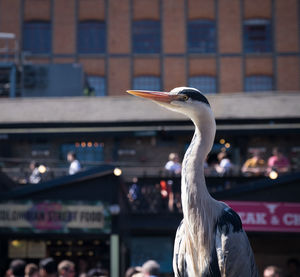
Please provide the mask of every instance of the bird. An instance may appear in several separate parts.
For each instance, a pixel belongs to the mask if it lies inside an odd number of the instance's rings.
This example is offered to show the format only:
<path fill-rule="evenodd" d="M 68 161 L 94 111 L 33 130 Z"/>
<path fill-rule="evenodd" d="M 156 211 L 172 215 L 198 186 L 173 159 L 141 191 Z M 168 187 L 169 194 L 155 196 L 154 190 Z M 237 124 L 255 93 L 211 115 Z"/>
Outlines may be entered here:
<path fill-rule="evenodd" d="M 213 198 L 209 193 L 206 185 L 204 173 L 204 162 L 213 145 L 216 131 L 216 124 L 214 115 L 208 99 L 198 89 L 190 87 L 177 87 L 168 92 L 140 90 L 126 90 L 130 94 L 151 100 L 163 107 L 174 112 L 178 112 L 190 118 L 196 127 L 191 143 L 185 153 L 182 163 L 181 186 L 181 197 L 183 218 L 177 229 L 174 244 L 173 263 L 174 277 L 257 277 L 258 273 L 252 249 L 247 236 L 242 227 L 242 223 L 238 214 L 226 204 Z"/>

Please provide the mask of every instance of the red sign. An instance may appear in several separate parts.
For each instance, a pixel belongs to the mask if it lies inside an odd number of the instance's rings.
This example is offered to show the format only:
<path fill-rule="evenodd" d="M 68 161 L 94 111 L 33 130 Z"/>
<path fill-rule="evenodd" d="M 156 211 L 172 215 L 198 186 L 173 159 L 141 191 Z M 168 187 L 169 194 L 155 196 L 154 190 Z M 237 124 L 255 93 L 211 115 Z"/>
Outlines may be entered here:
<path fill-rule="evenodd" d="M 248 231 L 252 231 L 293 232 L 300 232 L 300 204 L 298 203 L 267 202 L 249 202 L 229 201 L 225 201 L 230 207 L 238 213 L 241 218 L 243 225 L 244 230 Z"/>

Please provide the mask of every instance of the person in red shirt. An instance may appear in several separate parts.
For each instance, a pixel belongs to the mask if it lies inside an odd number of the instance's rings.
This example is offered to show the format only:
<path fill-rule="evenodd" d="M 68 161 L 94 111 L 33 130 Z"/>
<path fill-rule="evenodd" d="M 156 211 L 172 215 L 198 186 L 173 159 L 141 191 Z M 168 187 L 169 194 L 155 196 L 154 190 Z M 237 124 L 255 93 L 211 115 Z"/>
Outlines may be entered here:
<path fill-rule="evenodd" d="M 287 157 L 284 156 L 282 150 L 277 147 L 274 147 L 272 151 L 273 156 L 271 156 L 268 160 L 268 172 L 270 172 L 273 170 L 277 171 L 279 173 L 286 173 L 290 171 L 290 162 Z"/>

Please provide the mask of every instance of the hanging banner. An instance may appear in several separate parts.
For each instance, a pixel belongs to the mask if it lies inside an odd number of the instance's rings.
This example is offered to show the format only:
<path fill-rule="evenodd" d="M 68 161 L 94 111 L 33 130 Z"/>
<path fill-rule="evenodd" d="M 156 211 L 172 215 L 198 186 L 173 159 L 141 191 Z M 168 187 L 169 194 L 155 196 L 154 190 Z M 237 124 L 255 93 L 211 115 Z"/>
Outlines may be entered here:
<path fill-rule="evenodd" d="M 230 207 L 238 213 L 241 218 L 243 225 L 244 230 L 249 231 L 255 231 L 278 232 L 300 232 L 300 204 L 298 203 L 267 202 L 249 202 L 229 201 L 225 201 Z"/>
<path fill-rule="evenodd" d="M 108 207 L 99 202 L 90 203 L 76 202 L 61 202 L 37 201 L 31 202 L 14 202 L 0 203 L 0 231 L 7 231 L 7 229 L 18 232 L 19 231 L 29 231 L 37 233 L 44 232 L 62 232 L 66 233 L 73 232 L 100 232 L 109 233 L 111 222 L 110 213 Z"/>

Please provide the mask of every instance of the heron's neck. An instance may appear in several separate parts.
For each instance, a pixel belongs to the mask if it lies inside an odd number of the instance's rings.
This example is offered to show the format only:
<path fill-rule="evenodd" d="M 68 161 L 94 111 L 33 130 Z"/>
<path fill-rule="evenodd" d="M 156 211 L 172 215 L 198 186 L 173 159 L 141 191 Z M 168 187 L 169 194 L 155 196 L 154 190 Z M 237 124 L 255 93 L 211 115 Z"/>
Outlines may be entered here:
<path fill-rule="evenodd" d="M 182 203 L 184 215 L 192 211 L 194 212 L 199 211 L 207 205 L 209 201 L 213 200 L 208 191 L 206 186 L 204 172 L 204 164 L 206 156 L 210 151 L 213 144 L 216 129 L 214 117 L 210 114 L 205 114 L 192 119 L 195 125 L 195 132 L 191 143 L 184 157 L 182 169 Z"/>
<path fill-rule="evenodd" d="M 210 111 L 191 118 L 195 125 L 195 132 L 191 143 L 184 157 L 182 169 L 182 184 L 181 188 L 182 204 L 186 237 L 186 251 L 191 258 L 194 270 L 193 276 L 197 276 L 196 272 L 205 272 L 209 265 L 211 250 L 214 244 L 214 235 L 215 221 L 217 217 L 218 209 L 218 202 L 211 197 L 206 186 L 204 172 L 204 165 L 205 159 L 213 144 L 216 129 L 214 117 Z"/>

